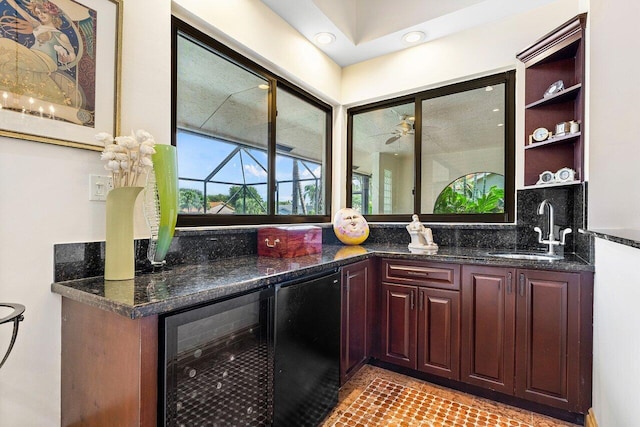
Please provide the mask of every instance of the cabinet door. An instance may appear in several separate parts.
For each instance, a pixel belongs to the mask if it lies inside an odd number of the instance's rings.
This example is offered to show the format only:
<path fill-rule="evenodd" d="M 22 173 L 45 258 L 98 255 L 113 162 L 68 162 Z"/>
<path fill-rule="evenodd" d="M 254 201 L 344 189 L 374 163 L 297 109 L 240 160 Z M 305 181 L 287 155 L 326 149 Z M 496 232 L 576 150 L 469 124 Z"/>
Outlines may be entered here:
<path fill-rule="evenodd" d="M 519 270 L 517 313 L 516 396 L 533 401 L 564 409 L 578 412 L 579 408 L 575 407 L 580 391 L 579 371 L 580 363 L 580 311 L 579 307 L 580 295 L 580 274 L 531 270 Z"/>
<path fill-rule="evenodd" d="M 462 303 L 461 381 L 509 394 L 513 394 L 514 387 L 515 319 L 515 294 L 514 289 L 515 269 L 479 266 L 463 266 Z"/>
<path fill-rule="evenodd" d="M 343 383 L 354 373 L 368 357 L 368 331 L 367 324 L 368 320 L 369 292 L 370 265 L 368 259 L 342 268 L 342 302 L 341 377 Z"/>
<path fill-rule="evenodd" d="M 459 380 L 459 318 L 460 314 L 459 303 L 460 296 L 458 291 L 454 291 L 426 288 L 418 288 L 418 354 L 418 370 L 451 379 Z"/>
<path fill-rule="evenodd" d="M 383 296 L 382 317 L 382 350 L 381 359 L 385 361 L 416 370 L 416 331 L 417 313 L 415 306 L 417 295 L 417 287 L 413 286 L 382 283 Z"/>

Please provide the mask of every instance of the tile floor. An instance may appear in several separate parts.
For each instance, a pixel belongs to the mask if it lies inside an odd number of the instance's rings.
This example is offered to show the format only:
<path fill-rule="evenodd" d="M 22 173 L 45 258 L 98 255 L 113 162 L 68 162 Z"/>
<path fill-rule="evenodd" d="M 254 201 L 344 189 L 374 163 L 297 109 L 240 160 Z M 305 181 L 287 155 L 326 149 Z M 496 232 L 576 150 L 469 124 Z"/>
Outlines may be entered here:
<path fill-rule="evenodd" d="M 321 426 L 330 427 L 415 426 L 436 427 L 451 426 L 464 426 L 553 427 L 575 427 L 575 425 L 517 408 L 446 388 L 369 365 L 366 365 L 341 388 L 338 405 Z"/>

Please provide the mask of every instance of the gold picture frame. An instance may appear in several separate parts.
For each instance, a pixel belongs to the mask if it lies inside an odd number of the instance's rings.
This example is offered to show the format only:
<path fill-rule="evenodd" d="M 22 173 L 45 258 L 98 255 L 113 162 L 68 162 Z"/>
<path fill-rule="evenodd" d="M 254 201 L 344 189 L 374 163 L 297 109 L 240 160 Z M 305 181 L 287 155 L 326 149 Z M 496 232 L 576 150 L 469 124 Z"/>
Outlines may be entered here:
<path fill-rule="evenodd" d="M 20 139 L 99 151 L 103 149 L 102 144 L 94 139 L 94 135 L 99 132 L 119 133 L 122 18 L 122 0 L 2 0 L 0 4 L 0 135 Z"/>

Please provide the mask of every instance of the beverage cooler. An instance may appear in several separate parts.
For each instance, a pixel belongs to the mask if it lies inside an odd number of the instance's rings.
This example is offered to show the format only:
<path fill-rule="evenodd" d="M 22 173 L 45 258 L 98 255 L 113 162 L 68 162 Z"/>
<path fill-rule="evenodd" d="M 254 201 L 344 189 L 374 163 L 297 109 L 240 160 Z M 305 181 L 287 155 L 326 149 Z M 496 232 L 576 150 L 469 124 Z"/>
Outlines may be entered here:
<path fill-rule="evenodd" d="M 321 422 L 337 403 L 339 380 L 340 312 L 340 282 L 338 273 L 333 272 L 314 277 L 280 284 L 215 303 L 163 316 L 160 321 L 161 369 L 159 400 L 159 425 L 168 426 L 314 426 Z"/>
<path fill-rule="evenodd" d="M 273 417 L 273 324 L 274 288 L 267 289 L 164 317 L 162 323 L 164 329 L 164 368 L 163 389 L 159 420 L 164 420 L 163 426 L 216 426 L 271 425 Z"/>

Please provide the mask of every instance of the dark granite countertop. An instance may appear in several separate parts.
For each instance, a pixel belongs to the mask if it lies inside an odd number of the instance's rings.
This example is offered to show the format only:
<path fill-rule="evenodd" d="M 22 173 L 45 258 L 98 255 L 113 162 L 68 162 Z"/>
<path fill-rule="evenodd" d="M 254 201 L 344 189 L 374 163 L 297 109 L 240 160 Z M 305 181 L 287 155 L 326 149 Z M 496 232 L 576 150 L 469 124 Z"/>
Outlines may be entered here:
<path fill-rule="evenodd" d="M 640 249 L 640 230 L 634 229 L 590 229 L 588 230 L 579 230 L 584 233 L 592 235 L 599 238 L 624 245 Z"/>
<path fill-rule="evenodd" d="M 594 271 L 592 265 L 569 253 L 563 260 L 549 261 L 537 261 L 504 259 L 489 255 L 491 249 L 441 247 L 436 254 L 431 255 L 410 253 L 406 244 L 372 244 L 364 246 L 324 245 L 321 254 L 287 259 L 260 257 L 253 255 L 220 259 L 198 264 L 182 264 L 159 272 L 140 274 L 130 281 L 105 281 L 103 277 L 98 277 L 58 282 L 51 284 L 51 291 L 65 297 L 134 319 L 147 316 L 162 314 L 212 301 L 285 281 L 295 280 L 334 269 L 353 262 L 373 256 L 461 263 L 466 264 L 478 264 L 564 271 Z"/>

